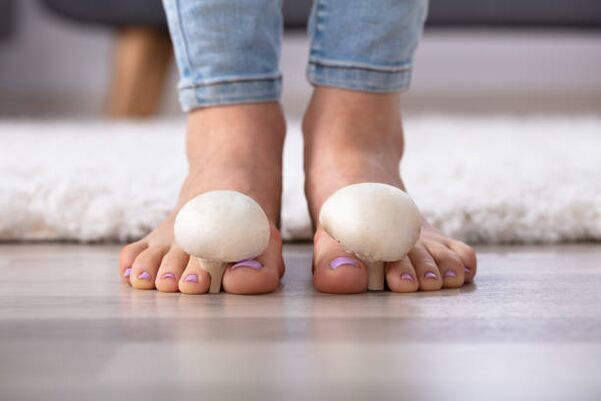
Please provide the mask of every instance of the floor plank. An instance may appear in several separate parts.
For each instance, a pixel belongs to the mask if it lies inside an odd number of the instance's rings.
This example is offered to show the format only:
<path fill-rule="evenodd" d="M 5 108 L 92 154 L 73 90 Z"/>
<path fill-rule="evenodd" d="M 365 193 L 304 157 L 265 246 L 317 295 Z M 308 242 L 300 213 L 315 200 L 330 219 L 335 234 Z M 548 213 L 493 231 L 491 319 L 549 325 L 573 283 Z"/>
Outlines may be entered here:
<path fill-rule="evenodd" d="M 133 290 L 121 284 L 116 274 L 118 247 L 111 245 L 38 244 L 34 245 L 0 244 L 0 400 L 109 399 L 305 400 L 309 399 L 472 400 L 495 399 L 598 400 L 601 396 L 601 381 L 597 378 L 601 363 L 601 247 L 595 244 L 516 247 L 479 247 L 480 267 L 476 284 L 457 290 L 411 294 L 372 293 L 347 297 L 315 293 L 311 286 L 309 245 L 285 245 L 287 272 L 279 292 L 265 296 L 243 296 L 227 295 L 193 296 Z"/>

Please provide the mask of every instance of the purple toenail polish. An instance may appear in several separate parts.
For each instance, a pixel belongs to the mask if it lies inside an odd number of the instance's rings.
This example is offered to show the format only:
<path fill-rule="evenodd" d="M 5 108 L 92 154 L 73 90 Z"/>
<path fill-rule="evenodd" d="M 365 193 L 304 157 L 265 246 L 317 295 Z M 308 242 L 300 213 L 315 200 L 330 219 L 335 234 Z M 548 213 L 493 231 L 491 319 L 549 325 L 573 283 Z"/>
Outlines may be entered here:
<path fill-rule="evenodd" d="M 354 267 L 358 267 L 359 266 L 358 262 L 354 259 L 349 257 L 337 257 L 330 262 L 330 268 L 334 270 L 343 265 L 350 265 Z"/>
<path fill-rule="evenodd" d="M 437 277 L 435 273 L 429 271 L 425 273 L 424 276 L 427 279 L 436 279 Z"/>
<path fill-rule="evenodd" d="M 138 279 L 145 280 L 147 280 L 151 278 L 151 275 L 147 272 L 144 271 L 138 275 Z"/>
<path fill-rule="evenodd" d="M 444 273 L 444 277 L 447 278 L 453 278 L 457 277 L 457 275 L 454 271 L 450 270 Z"/>
<path fill-rule="evenodd" d="M 173 273 L 169 272 L 166 273 L 161 276 L 161 279 L 175 279 L 175 275 Z"/>
<path fill-rule="evenodd" d="M 467 267 L 465 267 L 464 270 L 465 273 L 470 273 L 471 271 L 471 269 Z"/>
<path fill-rule="evenodd" d="M 410 281 L 414 281 L 414 279 L 412 275 L 408 273 L 404 273 L 402 274 L 401 275 L 401 279 L 404 280 Z"/>
<path fill-rule="evenodd" d="M 132 270 L 131 268 L 127 268 L 124 272 L 123 276 L 126 278 L 129 278 L 131 274 Z"/>
<path fill-rule="evenodd" d="M 199 278 L 197 274 L 188 274 L 184 280 L 186 282 L 192 282 L 197 283 L 199 280 Z"/>
<path fill-rule="evenodd" d="M 241 267 L 245 267 L 257 270 L 261 269 L 263 266 L 261 263 L 253 259 L 245 259 L 235 263 L 232 267 L 232 269 L 236 269 Z"/>

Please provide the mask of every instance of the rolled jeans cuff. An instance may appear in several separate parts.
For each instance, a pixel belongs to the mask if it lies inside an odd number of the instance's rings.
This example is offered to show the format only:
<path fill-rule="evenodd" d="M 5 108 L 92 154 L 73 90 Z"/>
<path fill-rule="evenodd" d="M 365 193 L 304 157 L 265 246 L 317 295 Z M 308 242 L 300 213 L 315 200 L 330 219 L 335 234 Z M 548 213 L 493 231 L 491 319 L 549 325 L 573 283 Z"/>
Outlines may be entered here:
<path fill-rule="evenodd" d="M 280 75 L 276 77 L 265 77 L 225 80 L 220 80 L 208 82 L 186 83 L 182 83 L 178 86 L 179 98 L 183 110 L 187 112 L 197 108 L 244 103 L 253 103 L 279 101 L 282 89 L 282 80 Z"/>
<path fill-rule="evenodd" d="M 307 70 L 307 78 L 312 85 L 335 87 L 352 90 L 379 93 L 384 93 L 404 91 L 409 88 L 411 77 L 411 64 L 392 67 L 373 66 L 354 63 L 321 60 L 312 58 L 309 62 Z"/>

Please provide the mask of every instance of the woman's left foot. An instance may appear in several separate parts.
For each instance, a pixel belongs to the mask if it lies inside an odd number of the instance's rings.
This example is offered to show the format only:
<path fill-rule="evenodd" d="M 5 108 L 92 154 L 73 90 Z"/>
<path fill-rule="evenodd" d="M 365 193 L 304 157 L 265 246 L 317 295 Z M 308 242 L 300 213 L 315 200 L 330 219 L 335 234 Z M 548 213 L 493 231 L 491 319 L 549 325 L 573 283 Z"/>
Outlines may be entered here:
<path fill-rule="evenodd" d="M 304 120 L 306 194 L 315 224 L 322 204 L 335 191 L 347 185 L 363 182 L 380 182 L 404 188 L 399 172 L 399 165 L 403 151 L 403 137 L 398 94 L 373 94 L 319 87 L 315 92 Z M 470 246 L 444 235 L 423 220 L 421 235 L 416 245 L 403 260 L 386 264 L 385 270 L 387 286 L 394 292 L 413 292 L 419 290 L 438 290 L 442 288 L 458 288 L 474 279 L 477 267 L 476 254 Z M 361 260 L 350 254 L 318 226 L 314 238 L 314 286 L 320 291 L 330 293 L 357 293 L 367 291 L 368 276 L 366 268 Z"/>

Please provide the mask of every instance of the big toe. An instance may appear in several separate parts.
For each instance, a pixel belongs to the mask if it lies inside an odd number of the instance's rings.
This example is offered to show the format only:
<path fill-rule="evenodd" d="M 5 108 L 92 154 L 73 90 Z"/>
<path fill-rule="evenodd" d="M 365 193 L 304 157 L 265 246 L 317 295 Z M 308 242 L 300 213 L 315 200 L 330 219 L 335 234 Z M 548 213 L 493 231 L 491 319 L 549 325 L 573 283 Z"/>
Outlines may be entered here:
<path fill-rule="evenodd" d="M 360 260 L 345 252 L 339 243 L 334 240 L 321 228 L 317 230 L 314 239 L 314 272 L 313 279 L 314 287 L 321 292 L 337 294 L 348 294 L 359 293 L 367 291 L 368 281 L 367 269 Z"/>
<path fill-rule="evenodd" d="M 272 226 L 270 241 L 266 250 L 259 256 L 253 259 L 242 260 L 228 266 L 225 270 L 222 283 L 224 291 L 228 293 L 244 295 L 271 293 L 279 287 L 279 281 L 284 269 L 284 265 L 282 255 L 282 243 L 280 233 Z"/>

